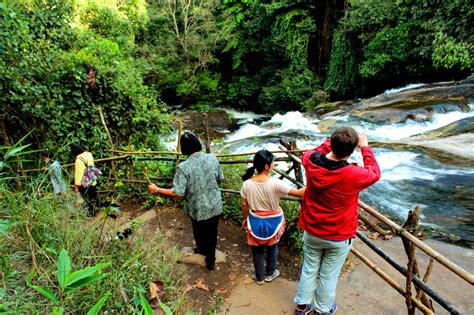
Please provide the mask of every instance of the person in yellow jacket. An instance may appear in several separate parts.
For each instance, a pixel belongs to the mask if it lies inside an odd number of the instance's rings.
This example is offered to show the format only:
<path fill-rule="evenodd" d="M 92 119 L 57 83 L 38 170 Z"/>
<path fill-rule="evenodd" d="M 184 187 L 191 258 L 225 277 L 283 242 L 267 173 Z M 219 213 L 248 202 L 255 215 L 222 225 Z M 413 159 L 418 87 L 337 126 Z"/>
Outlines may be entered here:
<path fill-rule="evenodd" d="M 71 147 L 72 153 L 75 158 L 74 183 L 73 191 L 76 193 L 80 193 L 84 200 L 88 216 L 94 216 L 99 203 L 96 186 L 96 181 L 92 182 L 88 187 L 83 187 L 81 182 L 85 171 L 87 167 L 94 164 L 94 160 L 92 154 L 79 144 L 72 144 Z"/>

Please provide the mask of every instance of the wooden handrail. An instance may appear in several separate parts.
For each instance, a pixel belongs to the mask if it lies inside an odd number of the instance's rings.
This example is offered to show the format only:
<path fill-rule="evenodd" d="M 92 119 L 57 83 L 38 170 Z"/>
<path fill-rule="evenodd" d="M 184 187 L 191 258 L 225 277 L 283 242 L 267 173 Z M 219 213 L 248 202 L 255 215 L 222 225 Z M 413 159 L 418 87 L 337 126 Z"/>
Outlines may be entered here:
<path fill-rule="evenodd" d="M 353 246 L 350 251 L 370 268 L 375 272 L 385 281 L 395 289 L 402 295 L 405 296 L 405 290 L 396 281 L 383 271 L 374 263 L 356 249 Z M 435 314 L 419 301 L 412 296 L 411 300 L 415 305 L 419 309 L 425 314 Z"/>
<path fill-rule="evenodd" d="M 404 237 L 410 241 L 417 247 L 433 258 L 441 264 L 449 269 L 459 276 L 472 285 L 474 284 L 474 276 L 453 262 L 446 258 L 436 251 L 424 243 L 407 231 L 397 224 L 381 214 L 374 209 L 363 202 L 364 201 L 359 200 L 358 202 L 359 206 L 367 212 L 381 221 L 390 227 L 396 230 L 398 234 Z"/>

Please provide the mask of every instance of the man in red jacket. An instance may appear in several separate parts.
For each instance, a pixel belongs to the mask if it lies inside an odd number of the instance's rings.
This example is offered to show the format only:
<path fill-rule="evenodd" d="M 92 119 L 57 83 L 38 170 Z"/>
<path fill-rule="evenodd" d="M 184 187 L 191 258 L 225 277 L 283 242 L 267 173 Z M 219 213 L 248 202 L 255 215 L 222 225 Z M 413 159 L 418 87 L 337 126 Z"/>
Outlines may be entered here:
<path fill-rule="evenodd" d="M 368 146 L 367 137 L 363 134 L 358 134 L 353 128 L 343 127 L 335 130 L 329 139 L 315 149 L 305 152 L 302 158 L 302 163 L 305 169 L 307 185 L 303 200 L 298 224 L 303 229 L 304 259 L 301 275 L 294 301 L 297 305 L 295 314 L 310 314 L 313 310 L 313 300 L 315 301 L 314 308 L 314 314 L 334 314 L 337 308 L 335 297 L 337 281 L 340 272 L 351 246 L 352 240 L 355 236 L 358 222 L 358 193 L 380 179 L 380 170 L 372 151 Z M 361 149 L 364 165 L 363 167 L 346 162 L 357 146 Z M 319 275 L 319 284 L 317 281 Z"/>

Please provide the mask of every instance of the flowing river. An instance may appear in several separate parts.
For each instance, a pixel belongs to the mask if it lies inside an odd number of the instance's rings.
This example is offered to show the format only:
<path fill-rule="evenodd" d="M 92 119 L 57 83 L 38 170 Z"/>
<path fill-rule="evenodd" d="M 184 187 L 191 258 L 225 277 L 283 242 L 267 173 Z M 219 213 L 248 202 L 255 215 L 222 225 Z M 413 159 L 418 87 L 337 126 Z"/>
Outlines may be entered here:
<path fill-rule="evenodd" d="M 469 167 L 461 167 L 447 164 L 433 159 L 420 152 L 375 146 L 372 148 L 382 171 L 381 181 L 361 193 L 360 198 L 396 221 L 405 222 L 408 211 L 419 205 L 421 209 L 421 224 L 427 228 L 431 237 L 469 247 L 474 249 L 474 169 Z M 398 140 L 442 127 L 465 118 L 474 116 L 474 107 L 472 103 L 468 112 L 455 111 L 433 115 L 429 121 L 417 122 L 410 120 L 404 123 L 388 124 L 373 124 L 348 114 L 324 118 L 332 120 L 333 125 L 325 132 L 319 131 L 318 124 L 322 121 L 297 112 L 289 112 L 282 115 L 278 114 L 263 122 L 260 116 L 249 112 L 243 113 L 227 110 L 239 121 L 240 129 L 224 138 L 223 150 L 230 153 L 250 152 L 265 148 L 269 150 L 279 150 L 279 139 L 296 139 L 298 148 L 307 149 L 316 147 L 338 126 L 347 125 L 366 133 L 370 141 Z M 360 151 L 356 150 L 350 161 L 362 165 Z M 286 166 L 280 163 L 280 169 L 286 170 Z"/>

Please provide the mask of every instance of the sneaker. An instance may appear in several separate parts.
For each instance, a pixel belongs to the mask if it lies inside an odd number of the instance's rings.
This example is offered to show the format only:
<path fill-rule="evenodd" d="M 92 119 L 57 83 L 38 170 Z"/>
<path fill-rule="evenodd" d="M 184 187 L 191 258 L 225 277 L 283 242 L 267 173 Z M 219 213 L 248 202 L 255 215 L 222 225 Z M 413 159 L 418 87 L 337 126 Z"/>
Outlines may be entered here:
<path fill-rule="evenodd" d="M 295 315 L 305 315 L 310 314 L 313 312 L 313 308 L 312 304 L 306 304 L 302 305 L 297 305 L 296 309 L 295 310 Z"/>
<path fill-rule="evenodd" d="M 255 271 L 252 275 L 252 279 L 259 285 L 263 285 L 265 282 L 265 280 L 257 280 Z"/>
<path fill-rule="evenodd" d="M 267 282 L 271 282 L 272 281 L 280 275 L 280 273 L 278 269 L 275 269 L 274 273 L 272 275 L 268 276 L 265 277 L 265 281 Z"/>
<path fill-rule="evenodd" d="M 314 312 L 314 315 L 331 315 L 336 313 L 337 309 L 337 304 L 335 303 L 333 303 L 329 312 Z"/>

